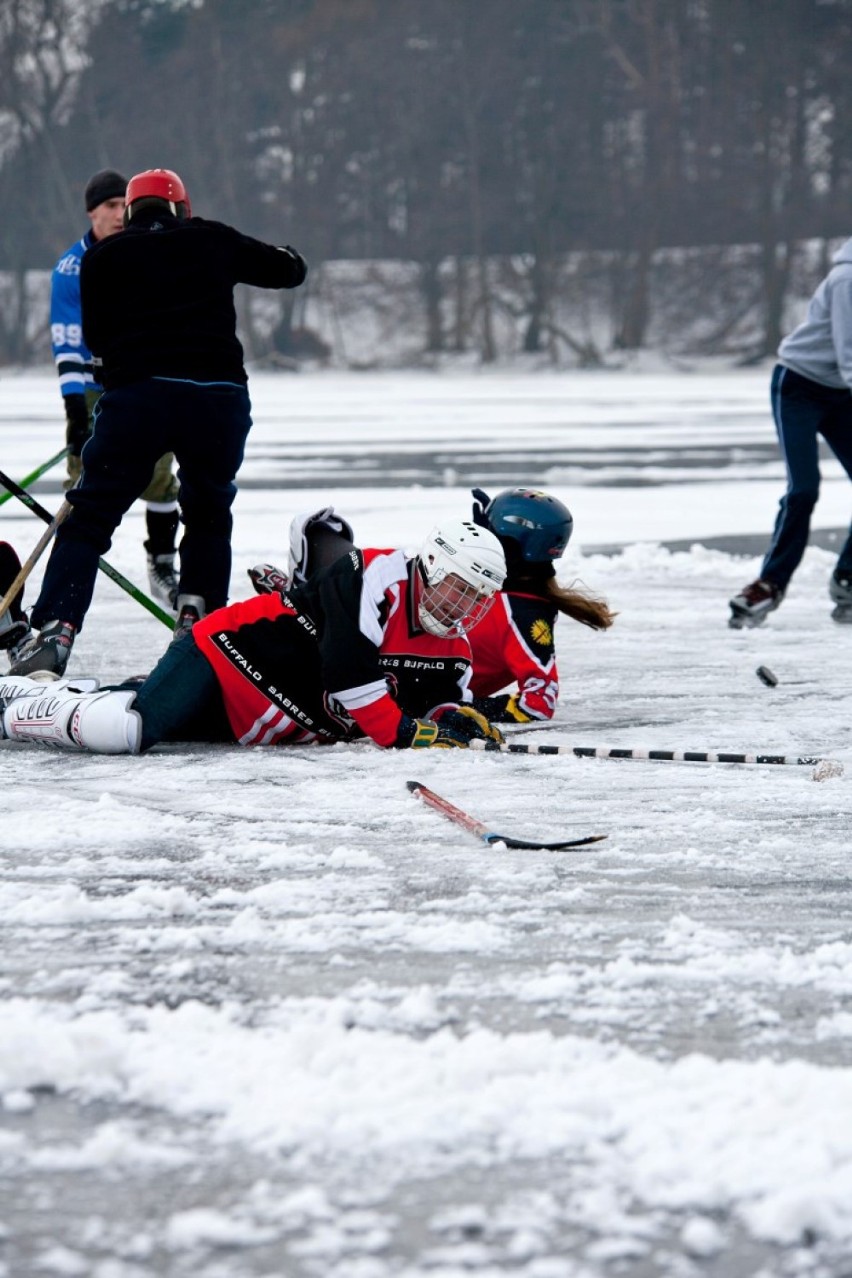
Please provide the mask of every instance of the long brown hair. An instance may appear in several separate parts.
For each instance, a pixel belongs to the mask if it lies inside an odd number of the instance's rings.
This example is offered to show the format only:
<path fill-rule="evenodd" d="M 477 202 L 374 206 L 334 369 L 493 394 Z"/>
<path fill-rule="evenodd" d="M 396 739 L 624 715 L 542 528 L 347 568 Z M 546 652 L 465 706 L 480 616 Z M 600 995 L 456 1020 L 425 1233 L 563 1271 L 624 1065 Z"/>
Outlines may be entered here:
<path fill-rule="evenodd" d="M 537 595 L 552 602 L 559 612 L 595 630 L 605 630 L 609 628 L 618 614 L 612 611 L 606 601 L 592 595 L 574 583 L 570 587 L 559 584 L 551 568 L 551 576 L 511 574 L 502 588 L 510 593 L 514 590 Z"/>
<path fill-rule="evenodd" d="M 560 585 L 554 576 L 547 579 L 543 585 L 545 596 L 555 604 L 558 611 L 595 630 L 605 630 L 609 628 L 618 614 L 612 611 L 606 601 L 590 594 L 574 585 L 570 587 Z"/>

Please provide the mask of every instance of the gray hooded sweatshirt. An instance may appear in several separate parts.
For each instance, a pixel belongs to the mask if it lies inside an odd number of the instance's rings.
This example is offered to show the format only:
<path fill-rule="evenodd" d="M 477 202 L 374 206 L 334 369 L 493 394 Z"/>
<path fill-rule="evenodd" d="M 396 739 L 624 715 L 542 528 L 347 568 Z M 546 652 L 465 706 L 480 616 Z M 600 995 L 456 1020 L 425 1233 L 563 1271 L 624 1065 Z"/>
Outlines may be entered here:
<path fill-rule="evenodd" d="M 833 267 L 812 296 L 804 322 L 782 341 L 778 349 L 778 357 L 781 363 L 795 372 L 817 383 L 834 388 L 852 389 L 852 237 L 832 257 Z"/>

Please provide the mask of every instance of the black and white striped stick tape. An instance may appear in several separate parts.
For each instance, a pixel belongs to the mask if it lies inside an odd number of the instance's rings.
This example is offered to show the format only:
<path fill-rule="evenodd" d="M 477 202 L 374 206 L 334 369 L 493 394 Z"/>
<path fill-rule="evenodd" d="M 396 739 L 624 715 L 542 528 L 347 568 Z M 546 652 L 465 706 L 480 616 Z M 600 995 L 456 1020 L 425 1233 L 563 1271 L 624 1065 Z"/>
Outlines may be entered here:
<path fill-rule="evenodd" d="M 531 743 L 500 743 L 475 739 L 470 742 L 471 749 L 513 754 L 536 755 L 571 755 L 584 758 L 613 759 L 628 759 L 650 761 L 809 766 L 823 771 L 826 776 L 840 776 L 844 766 L 838 761 L 809 756 L 668 750 L 640 748 L 620 748 L 561 745 L 542 745 Z M 824 779 L 815 775 L 815 779 Z"/>

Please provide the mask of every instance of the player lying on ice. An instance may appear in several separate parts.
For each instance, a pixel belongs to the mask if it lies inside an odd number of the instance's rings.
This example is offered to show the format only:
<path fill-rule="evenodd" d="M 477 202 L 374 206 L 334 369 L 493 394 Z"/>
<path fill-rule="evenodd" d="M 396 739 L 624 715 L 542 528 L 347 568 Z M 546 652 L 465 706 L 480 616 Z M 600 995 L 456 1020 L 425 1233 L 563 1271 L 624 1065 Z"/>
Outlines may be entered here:
<path fill-rule="evenodd" d="M 540 491 L 520 488 L 502 491 L 491 500 L 481 489 L 474 489 L 473 523 L 496 535 L 506 556 L 507 577 L 493 607 L 480 615 L 467 630 L 474 662 L 470 685 L 474 707 L 494 723 L 521 723 L 552 718 L 558 702 L 559 681 L 554 644 L 554 626 L 560 613 L 598 631 L 610 627 L 615 616 L 606 603 L 577 588 L 558 584 L 554 563 L 564 553 L 573 530 L 573 518 L 567 507 L 555 497 Z M 312 514 L 295 516 L 290 529 L 289 580 L 302 581 L 350 550 L 354 535 L 350 526 L 330 507 Z M 258 592 L 285 586 L 287 578 L 271 565 L 260 565 L 249 574 Z"/>
<path fill-rule="evenodd" d="M 49 685 L 13 675 L 0 680 L 0 737 L 105 753 L 140 753 L 163 741 L 237 742 L 243 745 L 346 741 L 366 736 L 382 747 L 465 747 L 473 737 L 501 740 L 501 734 L 470 703 L 471 650 L 465 632 L 492 605 L 506 573 L 505 557 L 497 537 L 470 521 L 452 520 L 433 530 L 414 559 L 399 550 L 359 549 L 350 544 L 346 554 L 287 593 L 269 593 L 213 611 L 172 644 L 142 685 L 95 692 L 75 691 L 72 679 Z"/>

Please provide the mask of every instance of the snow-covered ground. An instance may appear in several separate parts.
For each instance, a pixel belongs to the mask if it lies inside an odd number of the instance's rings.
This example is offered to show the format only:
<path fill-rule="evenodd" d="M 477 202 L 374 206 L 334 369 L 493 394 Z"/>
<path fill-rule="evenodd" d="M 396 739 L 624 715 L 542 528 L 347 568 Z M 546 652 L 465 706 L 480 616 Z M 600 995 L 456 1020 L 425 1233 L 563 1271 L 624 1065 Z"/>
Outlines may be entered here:
<path fill-rule="evenodd" d="M 620 616 L 605 636 L 563 620 L 556 631 L 563 690 L 556 724 L 520 741 L 826 756 L 846 762 L 846 775 L 817 783 L 810 767 L 649 763 L 454 752 L 380 752 L 369 745 L 271 750 L 165 748 L 140 759 L 80 757 L 3 744 L 0 874 L 0 1278 L 47 1274 L 119 1278 L 454 1278 L 513 1274 L 529 1278 L 846 1276 L 852 1247 L 852 939 L 849 921 L 852 630 L 832 623 L 826 585 L 852 493 L 835 462 L 828 462 L 812 545 L 784 604 L 761 631 L 730 632 L 726 599 L 755 574 L 783 484 L 761 371 L 697 374 L 255 375 L 255 422 L 235 510 L 233 598 L 250 594 L 246 569 L 259 560 L 285 561 L 289 516 L 329 500 L 353 522 L 360 543 L 414 547 L 437 519 L 469 510 L 469 484 L 539 483 L 570 504 L 576 530 L 559 572 L 607 597 Z M 108 679 L 149 669 L 169 639 L 165 628 L 103 577 L 70 669 Z M 53 374 L 0 376 L 0 468 L 20 478 L 60 446 L 61 418 Z M 488 848 L 410 797 L 406 780 L 418 779 L 500 831 L 552 840 L 568 833 L 607 833 L 606 842 L 562 854 Z M 121 525 L 108 560 L 144 585 L 143 514 L 138 504 Z M 41 528 L 21 505 L 0 506 L 0 536 L 28 553 Z M 36 490 L 46 506 L 58 504 L 58 473 Z M 717 540 L 742 535 L 749 554 L 722 553 Z M 760 663 L 777 672 L 776 689 L 755 678 Z"/>

